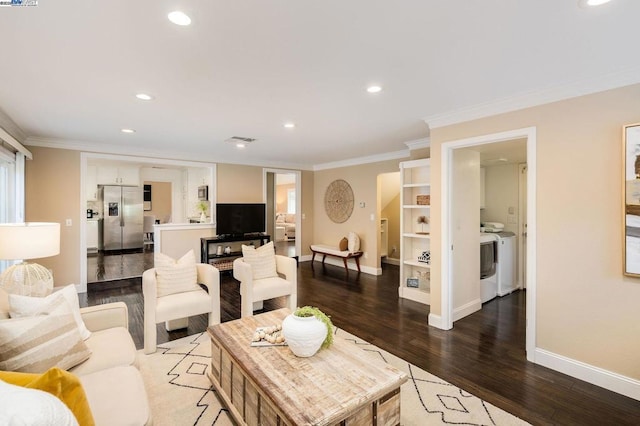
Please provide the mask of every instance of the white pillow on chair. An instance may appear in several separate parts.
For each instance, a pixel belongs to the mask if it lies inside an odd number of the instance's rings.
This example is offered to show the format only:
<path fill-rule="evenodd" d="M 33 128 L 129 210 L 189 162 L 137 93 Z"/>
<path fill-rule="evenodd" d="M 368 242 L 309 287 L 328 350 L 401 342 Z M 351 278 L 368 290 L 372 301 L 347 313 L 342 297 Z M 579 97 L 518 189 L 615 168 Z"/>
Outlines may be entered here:
<path fill-rule="evenodd" d="M 160 297 L 178 293 L 193 291 L 202 289 L 197 282 L 197 271 L 195 255 L 193 249 L 186 253 L 186 254 L 176 261 L 172 258 L 162 253 L 156 253 L 154 257 L 154 266 L 156 274 L 157 286 L 157 296 Z"/>
<path fill-rule="evenodd" d="M 253 279 L 259 279 L 273 277 L 277 277 L 274 243 L 270 242 L 256 249 L 254 246 L 242 245 L 242 249 L 244 261 L 251 265 L 253 274 Z"/>
<path fill-rule="evenodd" d="M 349 232 L 347 239 L 348 241 L 348 250 L 350 253 L 354 253 L 359 251 L 360 249 L 360 239 L 358 235 L 354 232 Z"/>

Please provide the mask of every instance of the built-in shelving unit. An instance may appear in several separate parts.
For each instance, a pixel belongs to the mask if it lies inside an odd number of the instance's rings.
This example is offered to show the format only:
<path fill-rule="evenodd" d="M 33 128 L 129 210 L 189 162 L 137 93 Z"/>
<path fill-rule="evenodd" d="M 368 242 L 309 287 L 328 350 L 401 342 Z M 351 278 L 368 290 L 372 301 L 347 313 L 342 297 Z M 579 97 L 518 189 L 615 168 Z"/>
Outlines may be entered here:
<path fill-rule="evenodd" d="M 401 250 L 400 255 L 401 259 L 400 272 L 399 296 L 425 304 L 430 304 L 430 281 L 431 263 L 424 261 L 425 255 L 430 253 L 430 223 L 431 219 L 430 208 L 431 183 L 430 168 L 430 158 L 400 162 L 401 186 L 401 219 L 400 223 L 401 229 Z M 425 223 L 419 223 L 419 217 L 425 217 Z"/>

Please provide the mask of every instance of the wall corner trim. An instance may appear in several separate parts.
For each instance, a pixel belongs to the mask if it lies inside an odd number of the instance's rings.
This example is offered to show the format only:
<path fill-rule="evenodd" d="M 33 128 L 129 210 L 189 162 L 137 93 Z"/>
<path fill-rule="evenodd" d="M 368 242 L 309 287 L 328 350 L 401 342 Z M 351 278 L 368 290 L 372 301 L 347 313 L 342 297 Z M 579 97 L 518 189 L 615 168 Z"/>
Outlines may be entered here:
<path fill-rule="evenodd" d="M 444 326 L 442 321 L 442 317 L 440 315 L 436 315 L 431 313 L 428 316 L 428 325 L 443 330 L 447 330 Z"/>
<path fill-rule="evenodd" d="M 480 297 L 464 305 L 454 309 L 453 314 L 453 320 L 454 322 L 467 316 L 482 309 L 482 303 Z"/>
<path fill-rule="evenodd" d="M 540 348 L 536 348 L 535 353 L 535 363 L 552 369 L 587 382 L 640 401 L 640 380 L 635 379 L 578 361 Z"/>

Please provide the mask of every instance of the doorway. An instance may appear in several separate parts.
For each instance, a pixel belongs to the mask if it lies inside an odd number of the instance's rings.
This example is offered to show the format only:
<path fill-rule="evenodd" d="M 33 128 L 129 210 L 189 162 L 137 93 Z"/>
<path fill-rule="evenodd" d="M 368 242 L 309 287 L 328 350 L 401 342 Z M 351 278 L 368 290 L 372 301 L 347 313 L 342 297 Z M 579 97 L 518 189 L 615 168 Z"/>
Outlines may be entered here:
<path fill-rule="evenodd" d="M 456 230 L 458 223 L 454 216 L 454 195 L 456 191 L 456 184 L 454 180 L 454 163 L 455 151 L 461 148 L 474 147 L 520 139 L 526 140 L 527 205 L 526 209 L 527 225 L 526 252 L 526 280 L 527 284 L 526 301 L 527 322 L 526 333 L 526 351 L 529 362 L 534 360 L 536 320 L 536 279 L 535 275 L 536 267 L 535 249 L 536 243 L 536 133 L 535 127 L 530 127 L 511 131 L 442 143 L 441 170 L 441 251 L 442 255 L 441 262 L 441 316 L 430 315 L 429 324 L 444 329 L 451 329 L 453 325 L 453 296 L 456 283 L 456 268 L 462 267 L 456 260 L 454 250 L 474 249 L 478 238 L 472 238 L 470 233 L 464 238 Z"/>
<path fill-rule="evenodd" d="M 301 192 L 301 172 L 294 170 L 272 169 L 264 169 L 264 192 L 263 196 L 266 204 L 266 215 L 267 232 L 271 237 L 277 254 L 292 257 L 299 257 L 301 252 L 302 229 Z"/>
<path fill-rule="evenodd" d="M 384 173 L 377 176 L 378 207 L 379 227 L 378 257 L 380 258 L 380 268 L 384 264 L 400 265 L 400 259 L 399 253 L 400 241 L 400 172 L 399 172 Z"/>
<path fill-rule="evenodd" d="M 81 200 L 81 214 L 83 218 L 87 209 L 87 219 L 80 221 L 80 292 L 86 292 L 89 272 L 94 276 L 113 276 L 114 280 L 121 277 L 137 276 L 153 265 L 153 246 L 144 246 L 143 217 L 140 218 L 140 234 L 141 250 L 137 253 L 128 253 L 102 260 L 88 256 L 91 247 L 100 245 L 100 219 L 104 217 L 104 205 L 100 202 L 97 189 L 104 177 L 99 175 L 101 165 L 106 172 L 116 170 L 123 175 L 122 180 L 129 178 L 135 183 L 121 183 L 122 186 L 136 186 L 140 188 L 142 205 L 140 209 L 143 216 L 151 212 L 143 210 L 147 208 L 157 209 L 162 213 L 155 219 L 161 223 L 189 223 L 192 218 L 199 218 L 198 203 L 198 186 L 207 185 L 213 195 L 208 202 L 207 215 L 211 221 L 211 208 L 215 207 L 216 167 L 214 163 L 148 158 L 83 152 L 80 156 L 80 184 L 83 189 Z M 144 183 L 152 184 L 150 194 L 144 194 Z M 93 219 L 98 223 L 90 223 L 89 210 Z M 130 176 L 123 173 L 133 170 L 134 174 Z M 170 195 L 160 188 L 163 184 Z M 158 184 L 157 191 L 153 191 L 154 184 Z M 151 195 L 150 200 L 146 200 L 147 195 Z M 98 235 L 93 239 L 93 233 Z M 170 196 L 171 201 L 166 200 Z"/>

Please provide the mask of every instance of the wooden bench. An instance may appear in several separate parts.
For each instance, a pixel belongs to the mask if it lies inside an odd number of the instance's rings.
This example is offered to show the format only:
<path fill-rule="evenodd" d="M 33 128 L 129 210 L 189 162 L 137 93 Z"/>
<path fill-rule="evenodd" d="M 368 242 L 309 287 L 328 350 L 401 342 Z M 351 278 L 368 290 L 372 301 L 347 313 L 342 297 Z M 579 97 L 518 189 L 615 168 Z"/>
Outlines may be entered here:
<path fill-rule="evenodd" d="M 312 267 L 313 269 L 313 264 L 316 254 L 323 254 L 322 263 L 324 267 L 326 256 L 331 256 L 343 259 L 343 261 L 346 272 L 348 273 L 348 269 L 347 260 L 353 258 L 356 264 L 358 272 L 362 272 L 361 271 L 359 263 L 359 258 L 363 255 L 363 251 L 357 251 L 352 253 L 347 250 L 342 251 L 337 247 L 327 245 L 318 245 L 311 245 L 310 248 L 313 254 L 312 257 Z"/>

